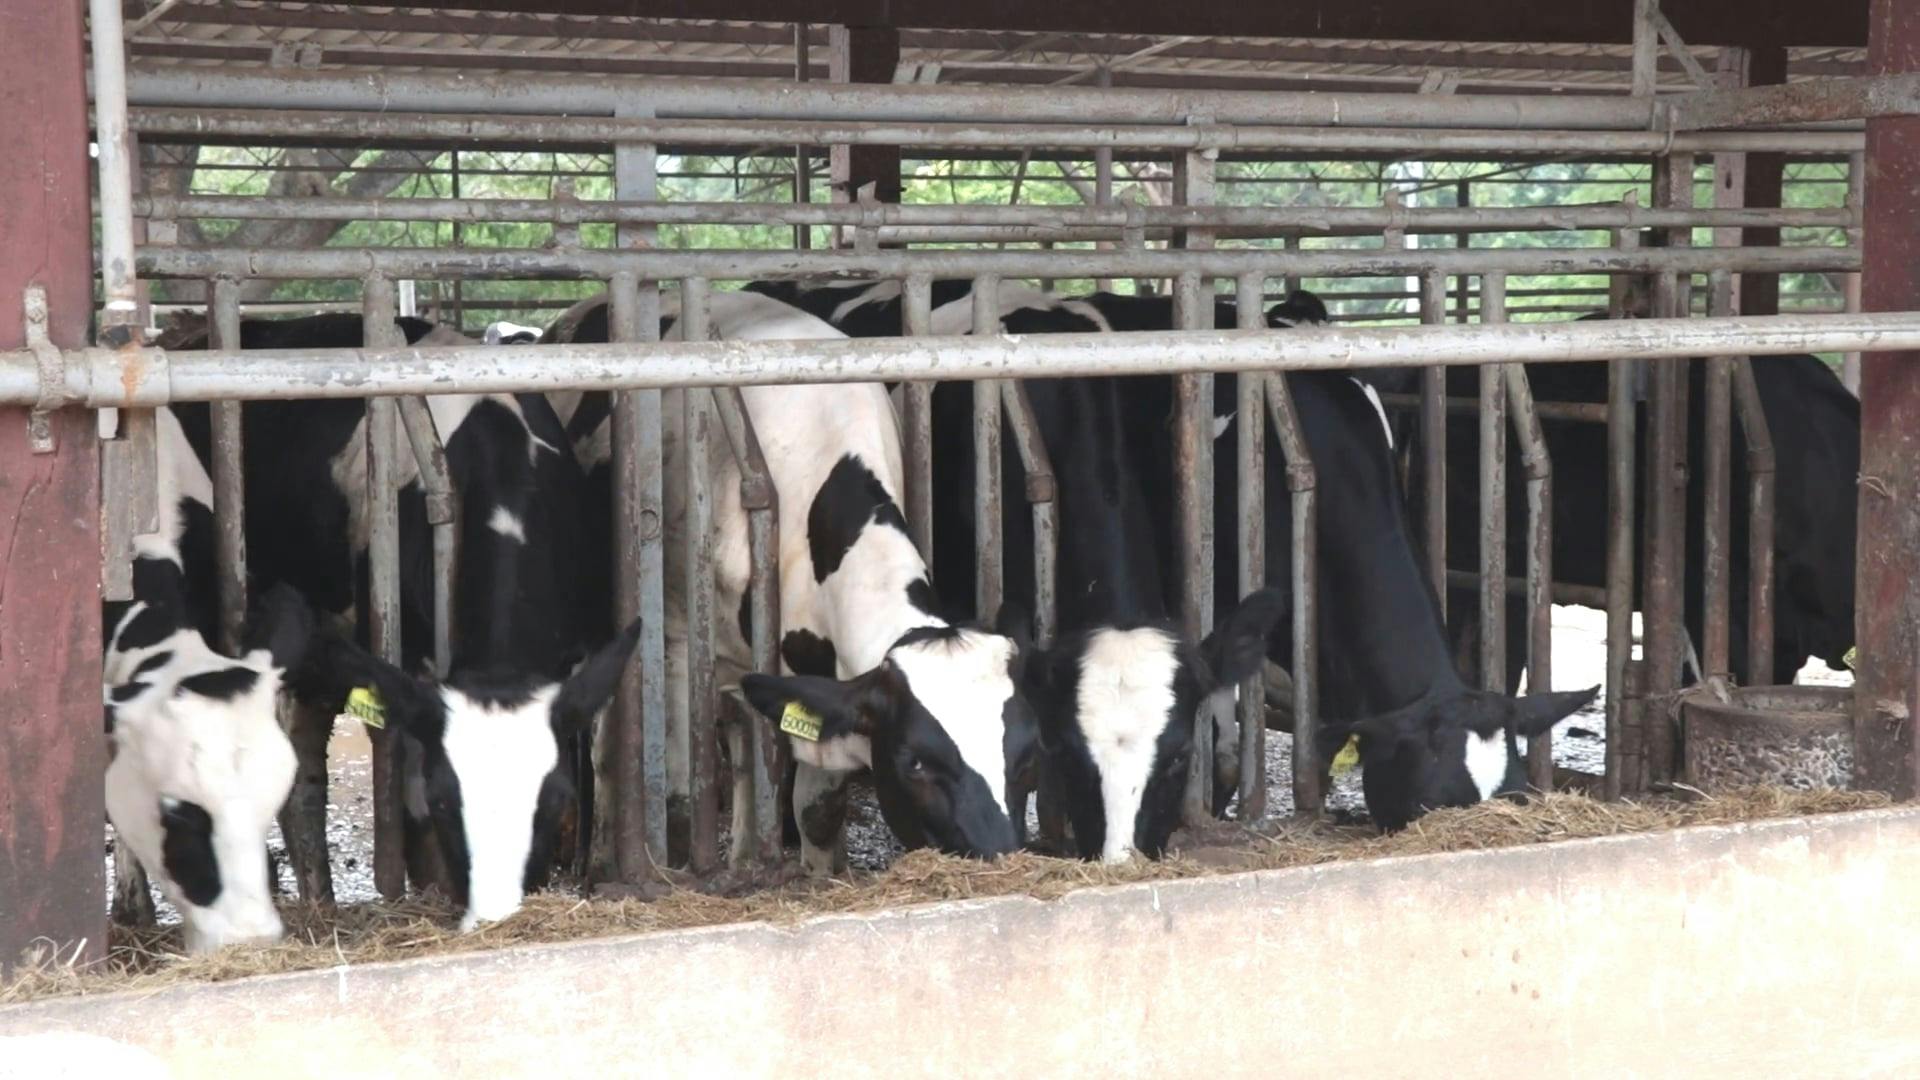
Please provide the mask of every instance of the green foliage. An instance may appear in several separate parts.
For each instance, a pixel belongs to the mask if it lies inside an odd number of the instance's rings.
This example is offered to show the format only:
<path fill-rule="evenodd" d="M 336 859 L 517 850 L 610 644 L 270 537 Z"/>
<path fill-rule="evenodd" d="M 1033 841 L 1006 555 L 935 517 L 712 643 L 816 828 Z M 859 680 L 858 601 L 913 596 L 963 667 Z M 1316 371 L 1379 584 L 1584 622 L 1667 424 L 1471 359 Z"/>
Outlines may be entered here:
<path fill-rule="evenodd" d="M 1614 203 L 1633 192 L 1644 206 L 1652 202 L 1647 164 L 1451 162 L 1223 162 L 1217 168 L 1216 200 L 1242 206 L 1378 206 L 1392 187 L 1409 206 L 1456 206 L 1464 184 L 1473 205 L 1511 207 Z M 574 199 L 603 200 L 613 198 L 612 154 L 465 151 L 436 158 L 430 171 L 409 176 L 388 194 L 393 200 L 439 197 L 550 199 L 571 183 Z M 912 204 L 997 204 L 1080 205 L 1093 194 L 1091 163 L 1032 160 L 904 160 L 902 201 Z M 664 156 L 658 161 L 660 197 L 669 201 L 786 202 L 794 197 L 792 156 L 765 152 L 754 156 Z M 558 308 L 598 290 L 598 283 L 581 281 L 421 282 L 419 302 L 473 330 L 498 317 L 543 324 Z M 383 220 L 349 222 L 329 239 L 329 246 L 540 248 L 556 239 L 549 224 Z M 1595 276 L 1529 275 L 1508 280 L 1509 310 L 1513 320 L 1562 319 L 1605 306 L 1607 280 Z M 1327 300 L 1337 319 L 1413 321 L 1415 279 L 1381 278 L 1304 281 Z M 267 194 L 281 161 L 281 151 L 207 146 L 201 154 L 193 188 L 200 193 Z M 793 230 L 785 226 L 661 226 L 656 243 L 670 249 L 779 249 L 793 246 Z M 1784 202 L 1794 208 L 1844 205 L 1847 169 L 1843 163 L 1795 163 L 1787 167 Z M 1165 203 L 1171 191 L 1167 166 L 1121 162 L 1113 173 L 1115 199 Z M 1842 284 L 1834 274 L 1784 274 L 1782 306 L 1790 310 L 1836 309 Z M 1590 247 L 1610 243 L 1605 232 L 1475 234 L 1474 247 Z M 272 299 L 356 303 L 356 282 L 287 282 L 276 288 Z M 1381 237 L 1305 237 L 1302 250 L 1379 247 Z M 1788 229 L 1783 244 L 1844 244 L 1841 230 Z M 616 241 L 612 225 L 585 225 L 578 240 L 586 248 L 610 248 Z M 809 198 L 830 199 L 824 161 L 812 162 Z M 1702 206 L 1712 203 L 1711 168 L 1695 173 L 1695 199 Z M 206 221 L 201 228 L 209 243 L 229 237 L 238 222 Z M 1454 247 L 1454 235 L 1409 237 L 1419 247 Z M 1222 241 L 1223 246 L 1278 247 L 1281 240 Z M 813 228 L 812 246 L 828 246 L 830 229 Z M 1090 281 L 1057 281 L 1057 289 L 1088 289 Z M 1710 230 L 1698 230 L 1694 244 L 1712 244 Z M 359 168 L 377 157 L 369 151 L 352 161 Z"/>

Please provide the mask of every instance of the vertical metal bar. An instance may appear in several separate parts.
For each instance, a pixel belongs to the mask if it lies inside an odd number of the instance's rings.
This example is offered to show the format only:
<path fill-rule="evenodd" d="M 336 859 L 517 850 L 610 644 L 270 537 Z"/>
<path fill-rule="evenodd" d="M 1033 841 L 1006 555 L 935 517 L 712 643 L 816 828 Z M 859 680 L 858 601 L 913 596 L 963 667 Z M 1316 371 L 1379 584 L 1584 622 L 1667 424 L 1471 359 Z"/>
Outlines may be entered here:
<path fill-rule="evenodd" d="M 1864 189 L 1866 165 L 1864 151 L 1848 154 L 1848 192 L 1846 204 L 1857 215 L 1864 214 Z M 1847 388 L 1857 396 L 1860 388 L 1861 352 L 1849 352 L 1842 355 L 1842 379 Z M 1862 309 L 1862 278 L 1859 272 L 1844 275 L 1844 296 L 1846 313 L 1859 313 Z M 1862 229 L 1856 226 L 1847 230 L 1847 244 L 1858 249 L 1862 244 Z"/>
<path fill-rule="evenodd" d="M 930 382 L 909 382 L 904 387 L 903 409 L 906 518 L 909 536 L 925 561 L 931 566 L 933 555 L 931 455 L 932 451 L 932 397 L 934 384 Z M 903 327 L 908 337 L 931 336 L 931 278 L 917 274 L 905 280 L 903 299 Z"/>
<path fill-rule="evenodd" d="M 978 380 L 973 387 L 975 479 L 976 616 L 985 622 L 995 619 L 1004 601 L 1004 562 L 1001 419 L 1002 391 L 997 380 Z M 985 336 L 999 333 L 998 278 L 985 274 L 974 281 L 972 292 L 973 334 Z"/>
<path fill-rule="evenodd" d="M 1448 444 L 1446 393 L 1447 369 L 1441 365 L 1422 369 L 1420 425 L 1423 469 L 1422 491 L 1424 499 L 1426 557 L 1443 621 L 1447 618 L 1448 604 L 1447 561 L 1447 466 Z M 1439 271 L 1429 271 L 1422 277 L 1421 322 L 1428 325 L 1446 323 L 1446 275 Z"/>
<path fill-rule="evenodd" d="M 655 629 L 664 629 L 663 554 L 661 547 L 661 396 L 659 391 L 623 391 L 614 397 L 612 439 L 615 494 L 616 606 L 619 624 L 644 616 L 640 658 L 627 669 L 611 722 L 619 725 L 619 737 L 613 741 L 616 821 L 616 871 L 623 880 L 639 880 L 652 863 L 666 858 L 666 741 L 663 675 L 665 638 L 652 642 Z M 657 291 L 648 290 L 654 304 L 645 303 L 637 276 L 624 272 L 614 276 L 610 291 L 611 337 L 616 341 L 653 341 L 658 335 Z M 658 645 L 660 667 L 650 665 L 646 654 L 651 645 Z"/>
<path fill-rule="evenodd" d="M 1658 73 L 1659 39 L 1656 20 L 1660 18 L 1660 0 L 1634 0 L 1632 39 L 1631 94 L 1638 96 L 1648 96 L 1656 93 Z"/>
<path fill-rule="evenodd" d="M 1507 495 L 1506 462 L 1507 418 L 1506 364 L 1487 364 L 1480 368 L 1479 420 L 1480 532 L 1481 575 L 1480 596 L 1481 636 L 1480 665 L 1483 688 L 1507 693 L 1506 646 L 1506 517 Z M 1505 322 L 1505 274 L 1497 272 L 1482 274 L 1480 288 L 1480 319 L 1483 324 Z"/>
<path fill-rule="evenodd" d="M 1464 323 L 1469 321 L 1471 317 L 1470 278 L 1463 274 L 1456 277 L 1456 299 L 1457 321 Z M 1456 206 L 1464 208 L 1471 205 L 1471 187 L 1469 181 L 1461 180 L 1456 184 Z M 1456 247 L 1462 249 L 1470 248 L 1472 236 L 1471 232 L 1461 232 L 1454 234 Z M 1433 321 L 1438 322 L 1446 322 L 1444 316 Z"/>
<path fill-rule="evenodd" d="M 712 460 L 711 393 L 697 388 L 683 394 L 685 414 L 683 461 L 686 472 L 686 535 L 689 549 L 685 561 L 687 603 L 690 842 L 689 865 L 697 874 L 711 870 L 719 858 L 716 717 L 718 706 L 713 666 L 714 642 L 713 508 L 709 472 Z M 709 336 L 708 281 L 691 277 L 680 282 L 681 317 L 685 340 L 700 341 Z"/>
<path fill-rule="evenodd" d="M 1632 657 L 1632 617 L 1634 610 L 1637 423 L 1635 388 L 1640 360 L 1617 360 L 1608 365 L 1608 525 L 1606 565 L 1607 614 L 1605 796 L 1617 800 L 1628 787 L 1626 777 L 1629 767 L 1638 768 L 1626 749 L 1628 695 L 1627 669 Z M 1613 318 L 1628 317 L 1630 298 L 1623 278 L 1612 278 L 1611 308 Z M 1628 228 L 1615 231 L 1613 244 L 1624 251 L 1638 246 L 1638 234 Z"/>
<path fill-rule="evenodd" d="M 1238 482 L 1237 498 L 1238 592 L 1242 599 L 1266 585 L 1266 463 L 1265 444 L 1266 373 L 1244 372 L 1236 376 L 1238 395 L 1237 422 Z M 1264 678 L 1258 672 L 1240 687 L 1237 712 L 1239 724 L 1238 820 L 1251 823 L 1264 816 L 1267 809 Z M 1265 329 L 1263 303 L 1265 275 L 1253 272 L 1236 278 L 1236 329 L 1252 332 Z"/>
<path fill-rule="evenodd" d="M 1296 813 L 1317 815 L 1323 807 L 1327 777 L 1314 749 L 1317 744 L 1318 651 L 1317 632 L 1317 474 L 1284 373 L 1267 373 L 1266 395 L 1270 418 L 1285 458 L 1291 505 L 1293 622 L 1294 747 L 1292 785 Z"/>
<path fill-rule="evenodd" d="M 463 279 L 456 277 L 451 283 L 452 324 L 457 328 L 464 328 L 464 310 Z M 462 173 L 460 163 L 460 150 L 456 147 L 449 150 L 451 198 L 462 199 Z M 452 223 L 452 235 L 453 247 L 457 249 L 465 247 L 465 232 L 462 223 L 457 220 Z"/>
<path fill-rule="evenodd" d="M 1531 392 L 1524 363 L 1505 364 L 1507 392 L 1516 435 L 1520 443 L 1528 495 L 1527 598 L 1527 675 L 1530 694 L 1552 690 L 1552 467 L 1544 432 Z M 1543 792 L 1552 790 L 1552 735 L 1551 730 L 1529 741 L 1528 768 L 1531 786 Z"/>
<path fill-rule="evenodd" d="M 217 549 L 216 566 L 222 646 L 232 655 L 239 655 L 247 608 L 246 546 L 244 528 L 244 485 L 241 401 L 224 401 L 211 404 L 213 509 Z M 209 328 L 213 349 L 241 349 L 238 281 L 218 277 L 209 284 L 212 312 Z"/>
<path fill-rule="evenodd" d="M 437 674 L 443 678 L 450 672 L 453 647 L 452 638 L 458 535 L 457 496 L 454 492 L 443 446 L 424 396 L 409 396 L 396 399 L 401 426 L 412 449 L 424 495 L 426 517 L 432 533 L 433 655 Z"/>
<path fill-rule="evenodd" d="M 400 547 L 397 482 L 394 465 L 400 452 L 397 404 L 391 396 L 367 399 L 365 428 L 369 539 L 369 611 L 370 645 L 374 652 L 392 664 L 402 663 L 400 608 Z M 401 798 L 402 786 L 392 734 L 384 728 L 370 731 L 372 800 L 374 808 L 374 873 L 376 888 L 386 899 L 397 899 L 406 893 L 406 867 Z M 363 288 L 363 343 L 370 348 L 398 348 L 405 344 L 396 324 L 396 296 L 392 280 L 377 274 L 366 277 Z"/>
<path fill-rule="evenodd" d="M 1111 205 L 1113 198 L 1113 155 L 1111 147 L 1103 146 L 1095 149 L 1093 166 L 1094 176 L 1094 204 L 1100 207 Z M 1096 85 L 1102 88 L 1112 88 L 1111 69 L 1103 63 L 1096 72 Z M 1101 291 L 1113 291 L 1113 281 L 1109 277 L 1095 280 L 1095 288 Z M 1113 250 L 1114 244 L 1109 241 L 1100 241 L 1095 244 L 1096 250 Z"/>
<path fill-rule="evenodd" d="M 1052 643 L 1057 629 L 1056 567 L 1058 542 L 1056 485 L 1048 454 L 1022 380 L 1000 380 L 1005 415 L 1026 475 L 1025 497 L 1030 504 L 1034 527 L 1035 639 L 1043 649 Z"/>
<path fill-rule="evenodd" d="M 1214 628 L 1214 497 L 1213 437 L 1215 376 L 1208 372 L 1176 376 L 1175 445 L 1175 488 L 1178 523 L 1177 533 L 1183 588 L 1182 618 L 1188 639 L 1198 641 Z M 1215 725 L 1211 708 L 1202 708 L 1196 716 L 1185 812 L 1189 823 L 1211 820 Z M 1191 150 L 1175 158 L 1174 197 L 1181 206 L 1207 206 L 1214 202 L 1216 150 Z M 1211 281 L 1187 272 L 1174 281 L 1175 325 L 1188 330 L 1214 330 L 1214 308 Z M 1189 251 L 1213 248 L 1214 234 L 1208 229 L 1183 229 L 1175 232 L 1172 245 Z M 1190 125 L 1210 123 L 1210 116 L 1189 116 Z"/>
<path fill-rule="evenodd" d="M 627 516 L 616 514 L 615 558 L 622 577 L 638 583 L 633 605 L 620 613 L 623 620 L 644 614 L 640 645 L 622 688 L 631 692 L 616 700 L 616 716 L 628 725 L 620 762 L 618 869 L 623 880 L 636 881 L 668 856 L 668 730 L 665 641 L 664 488 L 662 441 L 663 403 L 661 390 L 639 390 L 615 394 L 614 475 L 618 498 L 627 500 Z M 657 284 L 617 275 L 613 299 L 626 305 L 624 316 L 617 306 L 612 313 L 625 332 L 615 340 L 651 342 L 659 339 L 659 300 Z M 626 143 L 615 146 L 615 194 L 618 199 L 643 201 L 657 198 L 656 147 L 646 143 Z M 619 245 L 624 248 L 651 248 L 658 230 L 644 225 L 619 228 Z M 642 103 L 624 104 L 615 114 L 626 119 L 651 117 L 652 109 Z"/>
<path fill-rule="evenodd" d="M 1176 375 L 1176 401 L 1174 419 L 1174 483 L 1176 498 L 1176 531 L 1182 601 L 1181 616 L 1184 632 L 1189 640 L 1200 641 L 1212 626 L 1212 490 L 1211 447 L 1214 375 L 1203 373 Z M 1208 821 L 1211 814 L 1213 719 L 1204 708 L 1195 719 L 1195 735 L 1186 806 L 1188 822 Z M 1197 329 L 1211 325 L 1211 303 L 1203 303 L 1203 280 L 1195 273 L 1180 274 L 1175 286 L 1176 325 L 1182 329 Z"/>
<path fill-rule="evenodd" d="M 1656 701 L 1677 691 L 1680 685 L 1684 610 L 1681 600 L 1685 560 L 1684 544 L 1687 360 L 1669 359 L 1652 362 L 1649 383 L 1650 454 L 1647 463 L 1650 543 L 1642 595 L 1643 655 L 1646 659 L 1647 693 Z M 1665 710 L 1654 704 L 1647 713 L 1645 779 L 1648 784 L 1670 781 L 1674 770 L 1676 742 L 1674 725 Z M 1655 204 L 1679 209 L 1691 205 L 1693 195 L 1693 156 L 1678 154 L 1656 160 Z M 1655 311 L 1667 317 L 1686 317 L 1689 276 L 1664 272 L 1655 278 Z M 1667 235 L 1671 248 L 1690 244 L 1690 229 L 1671 229 Z"/>
<path fill-rule="evenodd" d="M 795 145 L 793 166 L 794 178 L 793 203 L 806 205 L 811 199 L 810 149 L 806 145 Z M 810 60 L 809 24 L 794 23 L 793 31 L 796 82 L 805 83 L 811 79 Z M 811 246 L 811 226 L 796 223 L 793 227 L 793 245 L 796 250 L 808 250 Z"/>
<path fill-rule="evenodd" d="M 1726 676 L 1731 670 L 1729 631 L 1730 614 L 1731 442 L 1731 383 L 1735 358 L 1716 355 L 1708 360 L 1705 388 L 1705 506 L 1703 564 L 1703 640 L 1700 644 L 1703 673 L 1706 677 Z M 1715 269 L 1709 276 L 1709 315 L 1717 317 L 1734 314 L 1734 289 L 1730 272 Z"/>
<path fill-rule="evenodd" d="M 780 618 L 778 563 L 779 539 L 777 496 L 740 387 L 723 387 L 712 390 L 711 402 L 741 473 L 741 501 L 748 518 L 750 571 L 748 601 L 753 669 L 764 674 L 779 674 L 780 662 L 777 646 Z M 771 728 L 757 718 L 744 714 L 736 718 L 736 732 L 745 737 L 733 743 L 740 751 L 735 760 L 734 865 L 779 858 L 781 841 L 781 817 L 777 796 L 784 766 Z"/>
<path fill-rule="evenodd" d="M 1746 446 L 1746 460 L 1749 482 L 1748 631 L 1748 667 L 1750 681 L 1762 685 L 1774 682 L 1774 556 L 1776 461 L 1769 428 L 1756 385 L 1750 358 L 1743 358 L 1733 366 L 1733 393 Z"/>

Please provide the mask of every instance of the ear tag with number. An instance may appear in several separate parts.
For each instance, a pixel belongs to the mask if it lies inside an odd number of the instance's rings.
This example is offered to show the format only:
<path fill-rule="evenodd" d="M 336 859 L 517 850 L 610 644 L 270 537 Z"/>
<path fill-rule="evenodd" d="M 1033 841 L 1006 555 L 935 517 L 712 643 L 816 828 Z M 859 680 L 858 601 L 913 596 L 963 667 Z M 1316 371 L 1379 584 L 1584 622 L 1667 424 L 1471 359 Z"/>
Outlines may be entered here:
<path fill-rule="evenodd" d="M 782 732 L 810 742 L 819 742 L 822 725 L 821 718 L 797 701 L 790 701 L 784 707 L 779 727 Z"/>
<path fill-rule="evenodd" d="M 1360 754 L 1358 744 L 1358 734 L 1351 735 L 1340 751 L 1334 757 L 1331 764 L 1331 773 L 1335 776 L 1341 776 L 1355 768 L 1360 763 Z"/>
<path fill-rule="evenodd" d="M 356 687 L 351 690 L 346 703 L 346 713 L 358 719 L 367 727 L 373 729 L 382 729 L 386 726 L 383 705 L 376 692 L 371 687 Z"/>

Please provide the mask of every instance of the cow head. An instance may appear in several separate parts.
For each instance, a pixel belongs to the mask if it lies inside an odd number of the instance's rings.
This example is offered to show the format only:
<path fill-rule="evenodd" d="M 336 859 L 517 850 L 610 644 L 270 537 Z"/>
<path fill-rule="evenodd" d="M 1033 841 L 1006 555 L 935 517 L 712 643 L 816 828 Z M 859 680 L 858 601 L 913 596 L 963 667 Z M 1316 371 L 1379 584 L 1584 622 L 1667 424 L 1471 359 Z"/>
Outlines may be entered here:
<path fill-rule="evenodd" d="M 1037 737 L 1032 710 L 1018 691 L 1024 659 L 1018 642 L 1009 636 L 973 628 L 939 626 L 912 630 L 897 641 L 877 668 L 847 681 L 814 676 L 746 675 L 740 686 L 749 703 L 787 737 L 797 761 L 831 771 L 870 767 L 877 798 L 888 826 L 907 848 L 934 847 L 951 854 L 989 858 L 1014 851 L 1018 840 L 1009 813 L 1009 791 L 1031 767 Z"/>
<path fill-rule="evenodd" d="M 542 332 L 540 328 L 523 326 L 506 321 L 498 321 L 488 325 L 485 329 L 483 339 L 486 345 L 507 345 L 534 344 L 542 341 Z"/>
<path fill-rule="evenodd" d="M 1482 691 L 1458 690 L 1444 696 L 1423 698 L 1403 708 L 1359 721 L 1323 723 L 1319 735 L 1322 758 L 1330 758 L 1353 736 L 1358 736 L 1366 806 L 1378 827 L 1394 832 L 1431 809 L 1472 805 L 1491 798 L 1522 795 L 1526 782 L 1523 758 L 1526 740 L 1546 734 L 1554 724 L 1593 701 L 1599 686 L 1584 690 L 1533 694 L 1517 698 Z"/>
<path fill-rule="evenodd" d="M 1269 631 L 1287 608 L 1278 591 L 1264 590 L 1250 595 L 1197 650 L 1162 626 L 1101 626 L 1064 639 L 1027 664 L 1024 686 L 1038 714 L 1048 782 L 1061 797 L 1082 857 L 1124 862 L 1135 851 L 1158 859 L 1180 821 L 1196 716 L 1203 709 L 1231 709 L 1239 684 L 1261 669 Z"/>
<path fill-rule="evenodd" d="M 154 576 L 179 578 L 177 565 L 143 558 L 136 565 L 136 600 L 120 622 L 108 652 L 106 716 L 114 753 L 106 774 L 106 807 L 117 834 L 182 915 L 187 949 L 201 954 L 231 943 L 277 939 L 284 928 L 272 903 L 266 855 L 267 832 L 293 784 L 296 756 L 276 717 L 277 698 L 285 672 L 304 657 L 313 627 L 312 612 L 294 591 L 284 585 L 265 594 L 247 632 L 248 653 L 234 660 L 210 649 L 197 631 L 177 621 L 179 609 L 147 588 Z"/>
<path fill-rule="evenodd" d="M 572 796 L 560 749 L 607 704 L 638 641 L 641 626 L 637 619 L 614 640 L 593 654 L 566 681 L 554 682 L 459 672 L 443 682 L 414 677 L 342 640 L 331 640 L 325 662 L 333 678 L 377 691 L 386 727 L 419 745 L 427 814 L 449 867 L 454 902 L 463 908 L 462 930 L 507 917 L 517 910 L 525 893 L 546 885 L 562 812 Z"/>

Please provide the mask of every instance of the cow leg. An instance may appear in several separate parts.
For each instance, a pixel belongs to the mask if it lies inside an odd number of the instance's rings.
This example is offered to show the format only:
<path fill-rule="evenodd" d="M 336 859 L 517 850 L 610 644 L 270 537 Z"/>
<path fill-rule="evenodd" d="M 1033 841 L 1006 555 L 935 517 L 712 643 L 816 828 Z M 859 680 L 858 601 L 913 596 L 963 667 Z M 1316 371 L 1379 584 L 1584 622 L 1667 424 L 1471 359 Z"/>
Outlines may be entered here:
<path fill-rule="evenodd" d="M 119 925 L 139 928 L 155 926 L 157 916 L 148 878 L 142 866 L 122 840 L 116 838 L 113 851 L 114 889 L 112 912 L 113 921 Z"/>
<path fill-rule="evenodd" d="M 799 762 L 795 769 L 793 788 L 793 807 L 800 833 L 802 865 L 810 876 L 824 876 L 846 872 L 847 864 L 844 836 L 848 807 L 848 772 L 824 770 Z"/>
<path fill-rule="evenodd" d="M 406 812 L 403 818 L 403 845 L 407 874 L 416 892 L 424 893 L 430 889 L 437 890 L 442 897 L 450 899 L 453 895 L 449 870 L 430 819 L 425 793 L 422 749 L 414 739 L 404 737 L 394 741 L 398 750 L 395 764 L 402 778 Z"/>
<path fill-rule="evenodd" d="M 326 814 L 328 791 L 328 744 L 336 711 L 332 703 L 317 704 L 296 700 L 282 701 L 283 721 L 296 755 L 296 770 L 290 794 L 278 817 L 301 899 L 309 904 L 334 905 L 334 895 L 326 838 Z"/>

